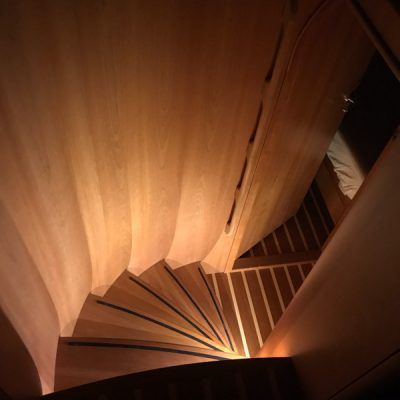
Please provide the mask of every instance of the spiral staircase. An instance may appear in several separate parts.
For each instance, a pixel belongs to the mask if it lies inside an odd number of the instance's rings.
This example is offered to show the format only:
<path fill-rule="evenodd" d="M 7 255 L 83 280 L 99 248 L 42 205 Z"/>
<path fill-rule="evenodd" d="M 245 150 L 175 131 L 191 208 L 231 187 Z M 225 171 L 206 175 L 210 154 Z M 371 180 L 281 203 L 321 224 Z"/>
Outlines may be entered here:
<path fill-rule="evenodd" d="M 300 398 L 295 371 L 290 359 L 255 359 L 261 347 L 304 282 L 319 255 L 317 234 L 322 245 L 330 232 L 323 230 L 326 222 L 320 214 L 311 211 L 310 220 L 312 229 L 308 229 L 305 209 L 315 211 L 312 201 L 314 194 L 311 190 L 296 217 L 264 239 L 262 247 L 259 242 L 244 259 L 238 259 L 238 268 L 228 273 L 205 274 L 200 261 L 173 270 L 164 259 L 137 276 L 125 270 L 114 282 L 102 297 L 90 293 L 81 309 L 72 337 L 60 337 L 55 372 L 55 391 L 50 399 L 85 398 L 108 392 L 113 399 L 116 392 L 132 386 L 132 390 L 151 391 L 150 398 L 164 398 L 154 394 L 154 387 L 158 379 L 164 389 L 177 380 L 181 391 L 183 377 L 187 377 L 183 387 L 190 387 L 209 382 L 223 397 L 231 386 L 229 382 L 233 380 L 239 391 L 245 381 L 248 394 L 258 387 L 263 397 L 269 388 L 275 395 L 271 394 L 270 399 Z M 308 253 L 316 259 L 301 259 L 297 256 Z M 268 257 L 280 262 L 269 265 L 265 262 Z M 252 267 L 241 265 L 250 260 L 257 263 Z M 286 266 L 293 257 L 298 261 Z M 194 398 L 186 393 L 183 398 Z M 82 384 L 88 392 L 82 392 Z M 261 254 L 260 247 L 266 248 Z"/>
<path fill-rule="evenodd" d="M 55 389 L 59 390 L 121 375 L 177 365 L 245 358 L 237 350 L 234 337 L 225 318 L 222 308 L 199 262 L 173 270 L 166 262 L 162 261 L 147 270 L 139 277 L 126 271 L 116 280 L 103 297 L 90 294 L 83 307 L 79 317 L 72 337 L 60 337 L 56 366 Z"/>

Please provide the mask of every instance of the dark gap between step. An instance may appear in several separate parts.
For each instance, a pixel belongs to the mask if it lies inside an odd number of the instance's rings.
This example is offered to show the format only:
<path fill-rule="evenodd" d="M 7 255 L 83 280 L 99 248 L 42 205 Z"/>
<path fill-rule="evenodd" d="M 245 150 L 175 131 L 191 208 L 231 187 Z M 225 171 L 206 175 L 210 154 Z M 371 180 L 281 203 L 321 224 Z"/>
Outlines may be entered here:
<path fill-rule="evenodd" d="M 119 306 L 100 300 L 95 300 L 98 304 L 106 306 L 138 317 L 158 325 L 166 328 L 198 342 L 212 349 L 217 351 L 221 351 L 216 347 L 202 340 L 180 330 L 176 328 L 169 326 L 169 325 L 149 317 L 143 315 L 132 310 Z"/>
<path fill-rule="evenodd" d="M 174 306 L 172 304 L 165 300 L 155 292 L 149 288 L 147 287 L 139 281 L 131 277 L 129 277 L 129 279 L 151 294 L 164 304 L 170 308 L 199 332 L 207 338 L 211 340 L 211 338 L 208 334 L 195 324 L 189 319 L 180 311 Z"/>
<path fill-rule="evenodd" d="M 220 336 L 206 316 L 194 300 L 190 294 L 174 275 L 168 268 L 164 266 L 164 267 L 167 272 L 171 277 L 179 286 L 190 300 L 202 316 L 209 326 L 219 341 L 223 344 L 224 344 Z"/>
<path fill-rule="evenodd" d="M 90 347 L 118 348 L 123 348 L 143 350 L 152 351 L 156 351 L 172 353 L 188 355 L 211 359 L 216 360 L 227 360 L 227 358 L 221 357 L 215 355 L 211 355 L 194 352 L 183 350 L 167 348 L 152 346 L 139 345 L 118 343 L 94 342 L 83 342 L 76 341 L 72 342 L 67 342 L 69 346 Z"/>

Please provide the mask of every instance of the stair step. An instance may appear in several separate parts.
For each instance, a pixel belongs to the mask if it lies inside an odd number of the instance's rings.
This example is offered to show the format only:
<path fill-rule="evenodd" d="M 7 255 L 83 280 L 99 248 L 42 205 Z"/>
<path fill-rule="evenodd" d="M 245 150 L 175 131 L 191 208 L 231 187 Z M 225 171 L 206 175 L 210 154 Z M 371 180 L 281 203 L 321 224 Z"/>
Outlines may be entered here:
<path fill-rule="evenodd" d="M 123 304 L 112 302 L 100 297 L 93 295 L 89 295 L 85 303 L 78 320 L 74 332 L 74 336 L 90 336 L 122 338 L 127 339 L 160 341 L 160 342 L 180 344 L 212 349 L 223 352 L 230 352 L 227 348 L 201 335 L 191 331 L 158 317 L 158 319 L 146 313 L 138 311 Z"/>
<path fill-rule="evenodd" d="M 209 320 L 216 326 L 224 344 L 233 351 L 236 351 L 236 347 L 233 338 L 219 302 L 213 289 L 209 283 L 206 275 L 200 263 L 198 261 L 197 263 L 189 264 L 175 270 L 173 271 L 187 289 L 195 301 L 202 309 Z"/>
<path fill-rule="evenodd" d="M 227 274 L 218 273 L 214 275 L 220 298 L 225 317 L 228 323 L 231 332 L 234 338 L 237 350 L 236 351 L 240 354 L 244 355 L 248 355 L 248 350 L 243 341 L 242 333 L 239 324 L 234 304 Z"/>
<path fill-rule="evenodd" d="M 169 322 L 201 335 L 211 340 L 211 338 L 192 317 L 176 306 L 164 296 L 138 277 L 126 271 L 113 283 L 103 298 L 113 302 L 117 302 L 125 305 L 137 311 L 145 313 L 154 317 L 162 316 L 163 319 Z"/>
<path fill-rule="evenodd" d="M 242 358 L 237 355 L 229 353 L 223 353 L 209 349 L 203 349 L 180 345 L 176 345 L 149 341 L 127 340 L 93 337 L 74 337 L 72 338 L 60 338 L 59 342 L 57 358 L 55 390 L 59 390 L 122 375 L 171 366 Z"/>
<path fill-rule="evenodd" d="M 193 317 L 201 326 L 215 341 L 219 341 L 222 345 L 229 346 L 222 339 L 223 336 L 217 327 L 210 318 L 208 318 L 206 313 L 191 295 L 188 289 L 166 262 L 162 260 L 145 271 L 141 274 L 140 278 L 161 293 L 175 305 Z"/>

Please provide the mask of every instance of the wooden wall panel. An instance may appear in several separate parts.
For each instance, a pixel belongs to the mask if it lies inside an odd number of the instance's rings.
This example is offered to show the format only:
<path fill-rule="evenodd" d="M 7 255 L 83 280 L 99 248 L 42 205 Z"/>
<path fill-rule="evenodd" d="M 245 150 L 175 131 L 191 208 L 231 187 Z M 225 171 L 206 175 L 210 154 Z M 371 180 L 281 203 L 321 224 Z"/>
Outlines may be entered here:
<path fill-rule="evenodd" d="M 364 71 L 372 54 L 373 48 L 364 32 L 343 2 L 327 2 L 316 12 L 300 36 L 286 72 L 286 77 L 270 122 L 267 126 L 266 139 L 253 181 L 250 212 L 238 229 L 243 231 L 239 251 L 239 255 L 282 223 L 295 214 L 321 163 L 334 134 L 342 119 L 344 100 L 344 95 L 349 95 L 356 86 Z"/>
<path fill-rule="evenodd" d="M 222 232 L 214 246 L 202 263 L 207 272 L 212 272 L 226 270 L 230 270 L 237 256 L 237 249 L 240 244 L 240 238 L 236 239 L 238 232 L 238 227 L 243 215 L 245 207 L 252 208 L 247 206 L 249 200 L 248 195 L 251 187 L 254 174 L 256 168 L 262 151 L 266 133 L 265 127 L 277 97 L 281 89 L 282 81 L 285 76 L 285 69 L 293 51 L 297 39 L 302 30 L 310 17 L 321 4 L 324 3 L 324 0 L 304 0 L 294 8 L 292 3 L 287 2 L 283 15 L 283 19 L 281 28 L 279 45 L 276 46 L 275 62 L 270 69 L 263 89 L 261 114 L 258 124 L 254 127 L 256 135 L 253 144 L 248 147 L 248 155 L 247 164 L 239 194 L 236 203 L 229 230 Z"/>
<path fill-rule="evenodd" d="M 336 398 L 358 398 L 358 393 L 351 393 L 351 384 L 369 380 L 374 374 L 373 368 L 398 353 L 400 341 L 399 321 L 400 307 L 399 240 L 398 229 L 400 221 L 400 193 L 398 183 L 400 179 L 400 143 L 398 135 L 388 145 L 353 200 L 346 215 L 338 226 L 335 234 L 328 243 L 322 255 L 312 270 L 309 277 L 264 345 L 259 355 L 266 357 L 291 356 L 294 360 L 309 399 Z M 397 359 L 397 378 L 399 365 Z"/>
<path fill-rule="evenodd" d="M 211 2 L 201 11 L 206 24 L 188 28 L 196 35 L 191 40 L 191 45 L 197 49 L 190 68 L 193 92 L 185 114 L 191 115 L 186 128 L 188 132 L 184 150 L 186 155 L 183 167 L 182 188 L 176 231 L 171 249 L 168 255 L 169 259 L 189 262 L 203 259 L 211 249 L 224 229 L 231 209 L 235 192 L 245 157 L 248 140 L 251 136 L 261 99 L 261 92 L 268 69 L 272 61 L 281 23 L 282 4 L 278 2 L 242 2 L 225 3 Z"/>
<path fill-rule="evenodd" d="M 225 270 L 230 270 L 236 258 L 295 214 L 317 171 L 332 138 L 342 119 L 345 94 L 349 95 L 359 80 L 372 54 L 372 45 L 348 7 L 341 1 L 333 2 L 325 1 L 320 4 L 305 2 L 299 6 L 299 16 L 291 17 L 285 27 L 282 43 L 274 74 L 281 77 L 272 80 L 264 95 L 263 109 L 255 142 L 256 149 L 250 158 L 247 176 L 244 181 L 235 212 L 233 228 L 229 234 L 221 236 L 217 244 L 205 260 L 209 270 L 225 264 Z M 308 10 L 309 14 L 305 15 L 303 10 Z"/>
<path fill-rule="evenodd" d="M 48 28 L 50 18 L 43 18 L 47 14 L 33 3 L 9 2 L 2 6 L 1 21 L 1 52 L 3 59 L 0 68 L 1 105 L 0 132 L 0 201 L 12 220 L 57 309 L 61 331 L 69 335 L 72 331 L 74 321 L 91 286 L 92 273 L 86 237 L 79 208 L 69 159 L 64 139 L 71 130 L 69 115 L 66 111 L 68 103 L 63 90 L 66 83 L 53 60 L 56 56 L 53 31 Z M 30 290 L 30 286 L 20 289 L 24 291 Z M 22 296 L 17 291 L 14 296 Z M 12 246 L 8 251 L 15 252 Z M 71 120 L 75 114 L 71 112 Z"/>
<path fill-rule="evenodd" d="M 1 300 L 8 292 L 9 318 L 27 316 L 34 329 L 40 321 L 30 321 L 30 304 L 24 299 L 25 293 L 39 291 L 57 312 L 58 322 L 48 329 L 48 342 L 52 343 L 53 335 L 70 333 L 83 302 L 90 290 L 101 295 L 125 267 L 138 274 L 159 260 L 168 257 L 177 265 L 203 259 L 224 229 L 258 108 L 264 79 L 272 59 L 281 22 L 282 6 L 281 1 L 206 1 L 202 2 L 174 1 L 64 1 L 5 1 L 0 6 L 0 202 L 5 214 L 13 222 L 5 227 L 4 236 L 18 237 L 18 242 L 1 246 L 2 256 L 17 260 L 22 275 L 38 277 L 22 280 L 21 290 L 12 293 L 2 287 L 12 284 L 11 277 L 0 282 Z M 46 358 L 53 351 L 52 344 L 45 352 L 39 339 L 36 344 L 25 342 L 37 363 L 41 348 Z M 1 274 L 7 276 L 7 264 L 1 264 Z M 16 326 L 24 340 L 24 325 Z M 19 254 L 22 245 L 27 256 L 21 259 Z"/>

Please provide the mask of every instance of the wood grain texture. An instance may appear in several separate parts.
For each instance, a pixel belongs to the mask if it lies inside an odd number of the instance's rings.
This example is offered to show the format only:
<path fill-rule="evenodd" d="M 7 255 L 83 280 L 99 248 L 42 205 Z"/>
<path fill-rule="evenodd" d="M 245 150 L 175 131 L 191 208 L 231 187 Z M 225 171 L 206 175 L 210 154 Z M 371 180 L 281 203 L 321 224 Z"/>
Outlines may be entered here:
<path fill-rule="evenodd" d="M 226 276 L 222 274 L 215 274 L 215 287 L 216 291 L 218 291 L 221 301 L 222 308 L 226 319 L 229 325 L 235 344 L 236 350 L 240 355 L 245 355 L 244 345 L 241 336 L 238 321 L 235 312 L 232 296 L 227 280 Z"/>
<path fill-rule="evenodd" d="M 57 361 L 57 373 L 56 390 L 59 390 L 116 376 L 170 366 L 213 361 L 217 359 L 236 359 L 240 356 L 223 353 L 181 345 L 173 345 L 147 341 L 88 338 L 65 338 L 60 340 Z M 90 343 L 102 343 L 96 347 Z M 78 342 L 80 345 L 70 345 Z"/>
<path fill-rule="evenodd" d="M 145 282 L 164 296 L 168 301 L 184 311 L 186 314 L 190 315 L 197 321 L 197 325 L 201 328 L 202 331 L 206 333 L 208 337 L 218 340 L 212 331 L 204 315 L 201 313 L 185 290 L 185 288 L 179 278 L 169 266 L 165 261 L 160 261 L 141 274 L 140 278 Z"/>
<path fill-rule="evenodd" d="M 41 380 L 41 389 L 45 394 L 53 391 L 55 365 L 58 337 L 60 330 L 59 322 L 54 304 L 48 292 L 44 281 L 13 220 L 0 202 L 0 282 L 1 286 L 0 297 L 0 306 L 3 312 L 23 342 L 32 357 Z M 4 335 L 6 328 L 1 325 L 1 330 Z"/>
<path fill-rule="evenodd" d="M 0 256 L 8 261 L 1 264 L 1 301 L 7 304 L 7 314 L 32 353 L 44 378 L 51 387 L 48 371 L 54 363 L 54 347 L 57 334 L 69 335 L 89 291 L 101 295 L 125 268 L 138 273 L 167 256 L 179 265 L 201 259 L 207 254 L 224 228 L 245 155 L 247 143 L 258 109 L 264 77 L 270 65 L 281 20 L 282 6 L 279 1 L 161 1 L 79 1 L 59 0 L 19 1 L 3 0 L 0 7 L 0 200 L 2 209 L 11 222 L 5 225 L 3 234 L 11 239 Z M 9 290 L 15 287 L 15 279 L 27 273 L 18 289 L 37 297 L 37 312 L 44 320 L 33 321 L 30 301 L 23 302 Z M 17 260 L 20 271 L 13 277 L 7 276 L 11 260 Z M 28 338 L 21 322 L 24 317 L 31 323 L 32 337 Z M 47 326 L 46 334 L 38 339 L 40 325 Z"/>
<path fill-rule="evenodd" d="M 305 252 L 290 252 L 283 254 L 270 255 L 240 258 L 236 261 L 234 265 L 234 269 L 248 268 L 252 267 L 269 266 L 292 265 L 307 262 L 314 262 L 317 260 L 321 253 L 318 249 Z"/>
<path fill-rule="evenodd" d="M 265 357 L 282 356 L 292 356 L 296 361 L 296 366 L 310 399 L 329 398 L 391 355 L 398 351 L 400 342 L 399 325 L 400 302 L 398 289 L 400 284 L 398 227 L 400 222 L 400 193 L 398 183 L 400 179 L 400 139 L 396 135 L 389 143 L 369 174 L 346 212 L 346 216 L 337 227 L 335 234 L 328 243 L 312 272 L 275 329 L 266 342 L 260 355 Z"/>
<path fill-rule="evenodd" d="M 254 199 L 248 219 L 243 219 L 243 234 L 239 250 L 239 254 L 294 214 L 297 210 L 316 173 L 342 117 L 343 94 L 351 93 L 366 67 L 372 52 L 372 48 L 367 37 L 341 2 L 329 2 L 323 6 L 304 31 L 292 56 L 283 86 L 271 120 L 267 128 L 268 132 L 266 140 L 253 183 Z M 263 185 L 262 191 L 256 187 Z M 281 158 L 284 151 L 285 159 Z"/>
<path fill-rule="evenodd" d="M 242 206 L 238 208 L 236 227 L 228 240 L 222 237 L 206 260 L 209 272 L 216 263 L 225 263 L 226 270 L 230 270 L 236 258 L 296 213 L 306 192 L 309 188 L 343 115 L 344 94 L 349 94 L 354 88 L 366 67 L 372 53 L 372 45 L 355 18 L 349 11 L 344 1 L 325 2 L 313 9 L 301 25 L 299 18 L 296 34 L 290 33 L 284 36 L 282 43 L 282 56 L 277 58 L 276 73 L 285 77 L 276 88 L 271 80 L 271 88 L 265 88 L 264 105 L 258 132 L 259 139 L 255 142 L 258 152 L 254 153 L 255 160 L 251 161 L 253 171 L 250 178 L 244 184 Z"/>
<path fill-rule="evenodd" d="M 90 295 L 85 303 L 74 330 L 74 336 L 117 338 L 157 341 L 168 343 L 183 344 L 205 348 L 212 348 L 216 350 L 229 351 L 225 347 L 216 343 L 200 334 L 187 329 L 183 326 L 177 325 L 164 319 L 162 314 L 155 316 L 138 311 L 133 308 L 129 308 L 122 303 L 110 302 L 94 295 Z"/>
<path fill-rule="evenodd" d="M 210 291 L 205 280 L 205 275 L 202 271 L 201 263 L 193 263 L 174 270 L 174 274 L 177 276 L 188 291 L 196 304 L 205 316 L 208 322 L 208 326 L 213 329 L 213 333 L 217 336 L 224 345 L 234 351 L 228 338 L 229 336 L 229 328 L 223 316 L 223 313 L 213 292 Z"/>
<path fill-rule="evenodd" d="M 264 238 L 235 261 L 234 266 L 234 270 L 241 269 L 258 269 L 264 266 L 284 266 L 286 271 L 294 280 L 292 284 L 294 292 L 298 289 L 308 269 L 301 268 L 301 264 L 307 265 L 304 263 L 314 264 L 321 254 L 323 248 L 332 234 L 333 226 L 333 222 L 315 180 L 306 195 L 302 204 L 297 214 Z M 299 275 L 300 273 L 301 282 L 299 282 Z"/>
<path fill-rule="evenodd" d="M 137 311 L 146 313 L 154 317 L 161 315 L 163 319 L 192 331 L 198 334 L 202 329 L 198 327 L 198 323 L 188 314 L 183 311 L 180 307 L 173 304 L 159 292 L 154 288 L 148 286 L 145 282 L 125 271 L 113 284 L 104 296 L 105 301 L 117 302 Z"/>
<path fill-rule="evenodd" d="M 255 270 L 249 269 L 244 269 L 240 271 L 232 271 L 228 273 L 217 273 L 211 275 L 214 288 L 221 300 L 222 307 L 225 317 L 229 324 L 232 336 L 237 346 L 237 352 L 248 357 L 255 357 L 259 352 L 263 344 L 267 339 L 302 285 L 304 280 L 300 272 L 300 264 L 286 267 L 259 267 Z M 312 270 L 312 264 L 302 264 L 304 277 Z"/>

